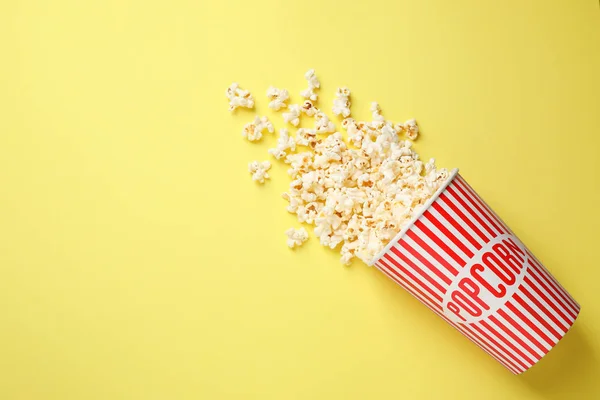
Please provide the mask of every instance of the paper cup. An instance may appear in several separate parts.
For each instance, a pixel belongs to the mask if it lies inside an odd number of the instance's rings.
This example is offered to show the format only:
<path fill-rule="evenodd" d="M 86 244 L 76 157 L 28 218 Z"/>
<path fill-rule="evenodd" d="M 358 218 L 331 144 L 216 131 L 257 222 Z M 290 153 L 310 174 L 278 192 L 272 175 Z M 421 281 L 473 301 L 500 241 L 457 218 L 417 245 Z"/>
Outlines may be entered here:
<path fill-rule="evenodd" d="M 580 306 L 455 170 L 449 180 L 413 219 L 371 263 L 516 375 L 526 371 L 552 349 L 573 324 L 579 313 Z"/>

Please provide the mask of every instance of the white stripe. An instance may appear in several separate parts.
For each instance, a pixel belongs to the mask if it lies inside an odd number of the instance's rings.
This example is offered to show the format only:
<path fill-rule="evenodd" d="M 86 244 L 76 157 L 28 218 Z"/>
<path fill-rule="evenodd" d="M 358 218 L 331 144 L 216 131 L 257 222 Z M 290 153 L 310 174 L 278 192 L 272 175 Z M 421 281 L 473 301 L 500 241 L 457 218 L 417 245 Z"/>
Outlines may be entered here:
<path fill-rule="evenodd" d="M 401 282 L 399 285 L 414 297 L 418 299 L 421 302 L 427 305 L 428 301 L 417 292 L 412 290 L 407 283 L 408 281 L 402 272 L 397 269 L 391 262 L 382 258 L 378 263 L 380 264 L 379 269 L 386 272 L 389 278 L 395 281 L 396 283 Z M 384 265 L 381 261 L 385 262 L 389 267 L 389 268 Z"/>
<path fill-rule="evenodd" d="M 569 293 L 552 274 L 528 248 L 526 248 L 528 255 L 532 257 L 547 275 L 555 285 L 556 287 L 561 289 L 572 303 L 572 304 L 576 309 L 580 309 L 580 305 L 579 304 Z"/>
<path fill-rule="evenodd" d="M 463 268 L 458 263 L 431 239 L 427 235 L 426 233 L 422 231 L 418 228 L 412 230 L 419 238 L 441 257 L 445 259 L 450 266 L 452 266 L 458 273 Z M 423 224 L 426 224 L 427 221 L 423 218 L 422 219 Z M 445 267 L 442 268 L 446 269 Z"/>
<path fill-rule="evenodd" d="M 529 306 L 545 321 L 553 328 L 560 337 L 564 336 L 566 332 L 550 319 L 550 317 L 546 315 L 546 313 L 532 301 L 529 298 L 522 289 L 519 289 L 519 294 L 522 300 Z M 526 288 L 536 299 L 538 299 L 537 295 L 523 282 L 522 284 L 522 288 Z M 553 340 L 557 340 L 553 334 L 552 336 Z"/>
<path fill-rule="evenodd" d="M 483 340 L 484 338 L 481 340 L 474 336 L 459 324 L 451 325 L 460 332 L 466 337 L 477 345 L 497 361 L 512 372 L 517 374 L 522 372 L 522 367 L 515 363 L 510 357 L 506 357 L 503 353 L 494 347 L 491 343 L 489 344 Z M 428 306 L 432 311 L 439 315 L 441 315 L 429 306 Z M 474 330 L 471 330 L 478 336 L 482 336 Z M 497 357 L 491 352 L 502 355 Z M 508 362 L 509 362 L 515 365 L 513 368 Z"/>
<path fill-rule="evenodd" d="M 511 357 L 504 354 L 492 344 L 485 341 L 486 339 L 478 332 L 472 329 L 473 334 L 462 328 L 460 324 L 456 324 L 457 329 L 462 333 L 469 339 L 479 345 L 480 349 L 481 348 L 512 372 L 518 374 L 524 371 L 522 367 L 511 358 Z M 493 353 L 492 355 L 492 351 L 499 355 L 497 358 Z M 482 338 L 481 340 L 474 336 L 475 335 Z"/>
<path fill-rule="evenodd" d="M 516 237 L 514 233 L 509 227 L 491 207 L 479 196 L 477 196 L 485 206 L 486 209 L 491 216 L 495 220 L 496 224 L 500 225 L 506 232 Z M 472 192 L 476 193 L 474 189 L 471 187 Z"/>
<path fill-rule="evenodd" d="M 512 349 L 498 336 L 488 329 L 480 321 L 470 325 L 477 325 L 477 327 L 491 337 L 500 345 L 510 354 L 511 359 L 519 360 L 522 364 L 526 366 L 526 369 L 529 369 L 533 364 L 525 360 L 522 356 L 517 353 Z M 512 341 L 504 335 L 503 331 L 500 330 L 500 328 L 496 327 L 494 323 L 490 321 L 485 321 L 491 327 L 496 330 L 501 337 L 507 339 L 512 345 Z"/>
<path fill-rule="evenodd" d="M 485 239 L 485 242 L 489 242 L 491 239 L 490 233 L 486 230 L 485 226 L 480 223 L 474 216 L 475 215 L 485 224 L 485 219 L 469 202 L 458 190 L 456 186 L 452 187 L 455 196 L 448 192 L 445 192 L 448 197 L 453 200 L 453 202 L 456 206 L 465 216 L 469 218 L 475 226 L 481 232 Z M 459 203 L 459 199 L 463 201 L 472 211 L 470 211 L 463 206 L 463 205 Z M 478 234 L 476 238 L 480 241 L 482 240 Z M 490 227 L 492 231 L 493 231 L 493 227 Z"/>
<path fill-rule="evenodd" d="M 472 211 L 468 213 L 471 215 L 476 214 L 483 223 L 478 225 L 481 226 L 487 237 L 491 235 L 485 227 L 487 226 L 492 232 L 495 236 L 499 235 L 498 230 L 494 228 L 492 224 L 488 221 L 483 212 L 480 212 L 475 205 L 476 203 L 478 207 L 482 208 L 470 195 L 470 193 L 466 190 L 464 184 L 462 187 L 457 183 L 453 188 L 457 195 L 462 198 Z M 463 194 L 460 192 L 459 187 L 467 194 Z"/>
<path fill-rule="evenodd" d="M 515 300 L 511 300 L 511 303 L 514 307 L 516 309 L 534 324 L 542 333 L 546 335 L 549 340 L 555 345 L 557 342 L 557 340 L 551 332 L 542 324 L 538 320 L 535 316 L 528 311 Z M 548 346 L 548 343 L 541 337 L 541 341 L 544 346 Z M 524 296 L 520 294 L 521 299 Z M 522 299 L 525 301 L 528 299 Z"/>
<path fill-rule="evenodd" d="M 541 345 L 543 349 L 541 349 L 531 340 L 527 338 L 527 340 L 531 343 L 530 347 L 537 352 L 542 356 L 546 353 L 552 348 L 538 333 L 533 330 L 528 326 L 527 322 L 522 319 L 506 306 L 501 309 L 507 314 L 508 317 L 512 318 L 515 323 L 519 326 Z M 531 323 L 537 326 L 539 322 L 530 319 Z M 527 317 L 525 314 L 524 316 L 526 319 Z"/>
<path fill-rule="evenodd" d="M 559 326 L 552 321 L 549 316 L 547 316 L 545 312 L 540 308 L 532 301 L 527 296 L 524 291 L 520 291 L 519 294 L 525 303 L 535 311 L 543 320 L 547 322 L 550 327 L 555 330 L 559 337 L 563 337 L 566 332 Z M 531 289 L 527 288 L 532 295 L 537 299 L 538 298 L 535 292 L 531 292 Z M 552 336 L 552 340 L 558 340 L 553 334 Z M 522 284 L 525 285 L 525 283 Z"/>
<path fill-rule="evenodd" d="M 424 249 L 415 241 L 407 235 L 402 240 L 408 244 L 418 253 L 425 258 L 445 276 L 452 281 L 455 276 L 441 264 L 437 262 L 429 252 Z M 443 285 L 448 286 L 447 284 L 443 283 Z"/>
<path fill-rule="evenodd" d="M 539 356 L 535 354 L 537 347 L 534 345 L 522 334 L 507 320 L 502 316 L 496 313 L 494 316 L 498 322 L 504 326 L 504 327 L 532 349 L 532 351 L 528 350 L 515 339 L 514 339 L 500 327 L 492 321 L 488 321 L 494 328 L 503 333 L 508 340 L 516 347 L 520 349 L 521 351 L 535 362 L 535 361 L 539 360 L 541 355 Z"/>
<path fill-rule="evenodd" d="M 434 217 L 451 233 L 456 237 L 458 241 L 462 243 L 465 247 L 471 251 L 473 255 L 477 253 L 478 250 L 469 242 L 468 242 L 458 230 L 452 226 L 450 222 L 436 210 L 434 208 L 430 208 L 429 211 L 433 217 Z M 467 255 L 461 248 L 459 254 L 464 254 L 464 259 L 469 260 L 472 256 Z M 446 239 L 450 242 L 452 240 Z"/>
<path fill-rule="evenodd" d="M 564 303 L 564 306 L 561 307 L 561 310 L 565 308 L 570 310 L 573 314 L 577 315 L 578 311 L 576 306 L 572 304 L 569 300 L 570 296 L 562 290 L 553 284 L 553 280 L 548 275 L 541 267 L 540 269 L 538 264 L 538 270 L 535 271 L 536 275 L 550 290 L 559 299 L 559 303 Z M 543 279 L 543 275 L 547 277 L 550 283 Z M 561 293 L 565 294 L 566 300 L 561 295 Z M 540 272 L 539 270 L 543 270 Z"/>
<path fill-rule="evenodd" d="M 513 373 L 517 373 L 521 370 L 516 370 L 508 364 L 494 355 L 489 349 L 494 349 L 499 354 L 503 354 L 491 345 L 490 345 L 474 337 L 462 327 L 458 324 L 453 325 L 449 324 L 452 326 L 470 340 L 479 346 L 483 350 Z M 420 301 L 438 316 L 443 319 L 441 314 L 437 311 L 433 305 L 419 294 L 415 292 L 407 285 L 404 286 L 405 290 Z M 397 279 L 405 284 L 402 279 L 398 279 L 389 269 L 382 264 L 376 265 L 386 276 L 387 274 L 390 279 L 394 280 L 393 276 Z M 511 361 L 509 357 L 504 357 Z M 388 261 L 385 262 L 390 265 Z"/>
<path fill-rule="evenodd" d="M 535 263 L 548 279 L 550 282 L 550 286 L 545 280 L 544 283 L 552 288 L 557 295 L 561 291 L 567 299 L 566 303 L 573 312 L 574 314 L 578 313 L 580 307 L 579 306 L 570 295 L 560 284 L 535 256 L 527 249 L 527 253 L 529 257 L 532 257 Z M 563 302 L 562 298 L 558 296 Z"/>
<path fill-rule="evenodd" d="M 520 372 L 526 370 L 521 366 L 517 360 L 521 360 L 523 364 L 529 367 L 530 365 L 526 362 L 518 355 L 512 351 L 512 350 L 493 334 L 483 327 L 479 325 L 477 326 L 506 350 L 506 351 L 497 346 L 490 341 L 480 332 L 472 326 L 474 324 L 469 324 L 469 328 L 476 334 L 480 337 L 487 342 L 489 342 L 489 346 L 508 360 L 512 363 L 517 367 Z"/>
<path fill-rule="evenodd" d="M 558 321 L 563 323 L 567 330 L 571 324 L 563 320 L 546 301 L 541 298 L 529 284 L 525 281 L 523 281 L 523 285 L 534 298 Z M 547 315 L 547 313 L 540 310 L 542 317 L 552 322 Z M 566 334 L 566 330 L 563 331 L 561 328 L 557 327 L 557 332 L 562 332 L 561 336 L 562 335 Z M 526 302 L 528 299 L 526 295 L 524 299 Z"/>
<path fill-rule="evenodd" d="M 432 234 L 436 236 L 442 240 L 446 246 L 453 250 L 459 257 L 465 261 L 469 261 L 470 257 L 466 256 L 463 251 L 458 248 L 447 236 L 437 229 L 437 227 L 431 222 L 425 218 L 423 218 L 422 222 L 432 233 Z M 462 268 L 462 266 L 457 268 L 459 272 Z M 452 258 L 450 255 L 448 258 Z"/>
<path fill-rule="evenodd" d="M 497 225 L 498 224 L 494 219 L 490 209 L 480 196 L 468 185 L 464 179 L 459 179 L 459 182 L 462 183 L 462 187 L 467 195 L 472 199 L 471 203 L 475 204 L 489 217 L 487 218 L 482 219 L 487 222 L 492 230 L 497 232 L 500 234 L 503 232 L 500 232 L 495 228 L 493 224 L 489 222 L 488 218 L 492 221 Z M 501 225 L 497 228 L 503 228 Z M 478 202 L 477 200 L 478 199 L 482 202 Z"/>
<path fill-rule="evenodd" d="M 463 183 L 470 188 L 472 193 L 474 193 L 480 199 L 484 209 L 485 209 L 493 220 L 498 225 L 502 228 L 508 233 L 516 237 L 514 233 L 502 219 L 494 211 L 485 201 L 484 199 L 480 197 L 472 187 L 463 179 Z"/>
<path fill-rule="evenodd" d="M 450 286 L 447 284 L 433 271 L 427 266 L 422 263 L 407 250 L 402 248 L 398 248 L 402 253 L 406 257 L 416 265 L 441 286 L 446 289 Z M 405 237 L 401 239 L 404 241 L 411 247 L 429 261 L 433 264 L 435 264 L 435 261 L 429 260 L 430 256 L 419 249 L 421 248 L 408 237 Z M 454 278 L 451 276 L 446 276 L 450 279 Z"/>
<path fill-rule="evenodd" d="M 456 221 L 458 225 L 462 227 L 480 246 L 480 248 L 484 246 L 485 243 L 469 225 L 447 204 L 446 204 L 444 200 L 450 201 L 454 205 L 459 204 L 449 197 L 446 199 L 441 199 L 438 203 L 449 215 L 452 218 Z M 474 255 L 478 251 L 465 236 L 461 234 L 461 237 L 464 237 L 464 243 L 473 249 Z M 471 221 L 472 217 L 470 219 L 468 215 L 464 215 Z"/>
<path fill-rule="evenodd" d="M 563 319 L 568 326 L 572 325 L 574 321 L 568 312 L 566 312 L 565 307 L 560 301 L 555 300 L 551 294 L 552 289 L 549 291 L 545 289 L 540 285 L 536 281 L 533 276 L 537 277 L 540 281 L 544 283 L 545 286 L 549 286 L 539 275 L 537 271 L 530 266 L 529 265 L 527 273 L 530 275 L 530 279 L 534 284 L 539 285 L 538 288 L 548 299 L 551 303 L 555 305 L 565 316 Z M 558 298 L 560 296 L 555 296 Z"/>
<path fill-rule="evenodd" d="M 387 260 L 385 260 L 388 264 L 404 276 L 406 275 L 405 280 L 410 282 L 416 287 L 420 289 L 424 292 L 430 297 L 433 297 L 424 286 L 425 286 L 438 295 L 443 299 L 444 294 L 438 289 L 432 285 L 423 277 L 416 271 L 409 266 L 395 254 L 390 251 L 387 255 L 401 265 L 406 269 L 411 272 L 413 276 L 417 279 L 422 282 L 422 285 L 418 283 L 407 275 L 405 274 L 395 266 Z M 439 302 L 440 307 L 442 304 L 442 299 Z M 431 300 L 439 301 L 435 298 Z"/>

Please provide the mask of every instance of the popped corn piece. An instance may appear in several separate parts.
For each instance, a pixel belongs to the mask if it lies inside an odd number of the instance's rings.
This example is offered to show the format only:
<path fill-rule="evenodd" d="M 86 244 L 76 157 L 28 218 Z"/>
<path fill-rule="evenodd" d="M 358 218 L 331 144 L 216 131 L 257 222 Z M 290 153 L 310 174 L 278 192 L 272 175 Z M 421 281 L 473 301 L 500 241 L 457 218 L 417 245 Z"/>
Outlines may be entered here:
<path fill-rule="evenodd" d="M 349 242 L 346 241 L 342 247 L 341 252 L 342 257 L 341 255 L 340 261 L 345 265 L 350 265 L 352 260 L 355 256 L 355 250 L 358 244 L 358 242 L 357 241 Z"/>
<path fill-rule="evenodd" d="M 305 152 L 301 153 L 288 155 L 285 159 L 285 163 L 290 164 L 291 168 L 287 171 L 290 176 L 294 179 L 299 175 L 304 173 L 308 171 L 312 162 L 314 156 L 312 152 Z"/>
<path fill-rule="evenodd" d="M 342 219 L 334 209 L 328 206 L 324 206 L 315 219 L 315 227 L 314 231 L 315 235 L 319 237 L 320 243 L 333 249 L 343 240 L 343 235 L 340 228 L 342 224 Z"/>
<path fill-rule="evenodd" d="M 238 83 L 233 82 L 230 86 L 226 91 L 226 96 L 229 101 L 229 111 L 233 111 L 239 107 L 243 107 L 251 109 L 254 107 L 254 99 L 248 90 L 244 90 L 240 88 Z"/>
<path fill-rule="evenodd" d="M 242 132 L 242 136 L 246 138 L 247 140 L 252 142 L 260 140 L 262 137 L 262 133 L 265 129 L 272 134 L 274 131 L 274 125 L 270 122 L 266 116 L 260 117 L 256 116 L 254 121 L 245 125 Z"/>
<path fill-rule="evenodd" d="M 296 142 L 294 138 L 289 136 L 288 130 L 282 127 L 279 131 L 280 136 L 279 136 L 276 148 L 269 149 L 268 152 L 272 155 L 278 160 L 283 158 L 287 156 L 286 150 L 295 151 L 296 147 Z"/>
<path fill-rule="evenodd" d="M 257 162 L 259 161 L 254 161 L 248 164 L 248 170 L 252 175 L 252 179 L 260 183 L 264 183 L 265 179 L 269 179 L 270 177 L 267 171 L 272 167 L 269 161 Z"/>
<path fill-rule="evenodd" d="M 372 113 L 373 122 L 374 121 L 384 121 L 384 117 L 383 116 L 381 113 L 381 109 L 378 103 L 376 102 L 372 102 L 370 109 L 370 110 Z"/>
<path fill-rule="evenodd" d="M 353 118 L 345 118 L 342 123 L 342 127 L 347 131 L 349 140 L 355 147 L 361 148 L 363 141 L 365 137 L 365 130 L 361 130 L 356 122 Z"/>
<path fill-rule="evenodd" d="M 321 111 L 317 111 L 315 115 L 315 128 L 318 133 L 330 133 L 335 132 L 335 125 L 330 120 L 326 114 Z"/>
<path fill-rule="evenodd" d="M 408 119 L 404 124 L 404 129 L 408 138 L 413 141 L 417 139 L 419 133 L 419 129 L 415 119 Z"/>
<path fill-rule="evenodd" d="M 288 107 L 288 112 L 284 112 L 282 115 L 284 120 L 284 122 L 289 123 L 294 126 L 298 126 L 300 122 L 300 120 L 301 106 L 297 105 L 298 104 L 293 104 Z"/>
<path fill-rule="evenodd" d="M 314 116 L 317 112 L 318 110 L 313 104 L 310 100 L 305 100 L 301 107 L 301 111 L 308 116 Z"/>
<path fill-rule="evenodd" d="M 308 151 L 302 153 L 292 154 L 288 155 L 285 160 L 286 163 L 290 164 L 293 169 L 297 169 L 302 170 L 309 168 L 310 164 L 312 163 L 313 157 L 313 153 Z"/>
<path fill-rule="evenodd" d="M 301 96 L 312 101 L 316 101 L 318 97 L 314 90 L 320 88 L 320 83 L 315 73 L 314 69 L 311 69 L 306 72 L 304 76 L 308 83 L 308 88 L 301 92 Z"/>
<path fill-rule="evenodd" d="M 351 103 L 349 98 L 350 94 L 350 90 L 346 87 L 341 87 L 343 88 L 338 88 L 336 92 L 336 96 L 333 103 L 333 108 L 332 110 L 334 115 L 341 115 L 346 119 L 351 113 L 350 107 Z"/>
<path fill-rule="evenodd" d="M 296 144 L 300 146 L 304 146 L 314 148 L 317 144 L 321 142 L 321 140 L 317 138 L 317 132 L 315 129 L 299 128 L 296 133 Z"/>
<path fill-rule="evenodd" d="M 286 101 L 289 99 L 289 92 L 285 89 L 279 89 L 272 86 L 266 92 L 267 97 L 271 100 L 268 107 L 276 111 L 281 109 L 287 107 Z"/>
<path fill-rule="evenodd" d="M 320 211 L 322 207 L 319 202 L 311 202 L 304 205 L 299 206 L 296 212 L 299 222 L 305 222 L 311 224 L 313 224 Z"/>
<path fill-rule="evenodd" d="M 293 248 L 297 246 L 301 246 L 305 242 L 308 240 L 308 234 L 305 228 L 296 229 L 290 228 L 284 233 L 288 236 L 287 243 L 288 247 Z"/>
<path fill-rule="evenodd" d="M 433 170 L 434 172 L 436 168 L 435 161 L 436 163 L 435 158 L 430 158 L 430 159 L 425 165 L 425 174 L 426 176 L 430 174 Z"/>
<path fill-rule="evenodd" d="M 405 132 L 405 127 L 403 123 L 396 123 L 393 125 L 394 129 L 399 133 L 397 134 L 401 134 Z"/>

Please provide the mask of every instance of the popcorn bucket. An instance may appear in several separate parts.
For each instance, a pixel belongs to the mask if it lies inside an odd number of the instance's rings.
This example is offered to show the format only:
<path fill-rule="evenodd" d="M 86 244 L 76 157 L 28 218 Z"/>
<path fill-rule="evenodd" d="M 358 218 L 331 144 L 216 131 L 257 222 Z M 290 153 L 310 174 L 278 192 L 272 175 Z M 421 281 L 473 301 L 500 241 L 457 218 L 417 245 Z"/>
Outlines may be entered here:
<path fill-rule="evenodd" d="M 413 219 L 371 263 L 516 375 L 527 370 L 551 350 L 572 326 L 580 311 L 580 306 L 455 170 L 453 170 L 448 181 Z"/>

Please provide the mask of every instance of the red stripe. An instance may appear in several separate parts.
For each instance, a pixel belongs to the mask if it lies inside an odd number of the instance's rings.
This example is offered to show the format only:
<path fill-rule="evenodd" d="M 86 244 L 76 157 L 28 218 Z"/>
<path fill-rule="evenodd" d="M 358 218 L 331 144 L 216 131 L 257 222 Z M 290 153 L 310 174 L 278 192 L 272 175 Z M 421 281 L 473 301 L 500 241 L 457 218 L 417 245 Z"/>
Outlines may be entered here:
<path fill-rule="evenodd" d="M 409 237 L 423 249 L 425 250 L 427 254 L 433 257 L 436 261 L 442 265 L 449 271 L 454 275 L 458 275 L 458 271 L 454 267 L 450 265 L 446 259 L 442 257 L 426 243 L 420 238 L 416 232 L 416 230 L 411 229 L 405 234 Z"/>
<path fill-rule="evenodd" d="M 435 306 L 435 303 L 428 304 L 423 299 L 418 297 L 412 290 L 407 287 L 400 281 L 390 274 L 388 270 L 389 266 L 380 260 L 382 265 L 375 265 L 387 276 L 393 280 L 435 313 L 456 329 L 462 334 L 477 345 L 495 359 L 512 372 L 516 374 L 520 372 L 520 369 L 503 356 L 487 343 L 473 333 L 472 336 L 464 332 L 464 329 L 469 330 L 466 326 L 462 327 L 454 323 L 442 314 L 435 310 L 432 306 Z M 427 298 L 420 290 L 421 295 Z M 496 356 L 489 352 L 495 352 Z M 407 281 L 406 283 L 410 285 Z M 411 285 L 411 287 L 415 287 Z"/>
<path fill-rule="evenodd" d="M 474 189 L 463 179 L 462 182 L 469 191 L 474 195 L 476 199 L 489 214 L 498 225 L 502 228 L 508 233 L 511 233 L 509 228 L 507 226 L 494 212 L 481 197 L 477 195 Z"/>
<path fill-rule="evenodd" d="M 527 248 L 526 250 L 528 254 L 539 267 L 540 272 L 543 276 L 547 278 L 551 285 L 555 288 L 557 292 L 561 293 L 568 302 L 572 309 L 577 313 L 578 313 L 581 307 L 573 297 L 569 293 L 558 281 L 540 262 L 536 257 L 531 254 Z"/>
<path fill-rule="evenodd" d="M 430 221 L 439 231 L 453 242 L 457 247 L 461 249 L 464 254 L 469 258 L 473 257 L 473 253 L 455 236 L 428 210 L 423 215 L 426 219 Z"/>
<path fill-rule="evenodd" d="M 529 278 L 525 277 L 524 282 L 528 284 L 538 296 L 540 296 L 546 305 L 543 308 L 540 304 L 539 307 L 545 312 L 556 325 L 565 332 L 567 331 L 567 325 L 563 324 L 563 322 L 558 320 L 550 310 L 551 307 L 556 312 L 556 307 L 552 303 L 540 290 L 540 289 L 529 280 Z M 536 296 L 530 296 L 533 297 L 532 301 L 538 305 L 539 303 L 535 297 Z M 569 325 L 566 318 L 560 313 L 557 313 L 562 316 L 563 320 Z M 523 292 L 527 295 L 532 295 L 524 288 Z"/>
<path fill-rule="evenodd" d="M 398 284 L 401 286 L 415 297 L 416 297 L 422 302 L 424 301 L 420 299 L 413 293 L 415 292 L 428 301 L 438 309 L 442 311 L 441 306 L 430 298 L 418 288 L 416 287 L 410 282 L 406 280 L 400 275 L 389 265 L 381 258 L 378 262 L 390 272 L 387 275 Z M 405 286 L 408 286 L 412 289 L 409 289 Z"/>
<path fill-rule="evenodd" d="M 441 314 L 440 316 L 466 337 L 476 344 L 505 367 L 515 374 L 522 372 L 519 367 L 512 363 L 509 359 L 504 356 L 498 351 L 484 341 L 478 336 L 474 333 L 466 329 L 465 330 L 466 326 L 460 326 L 453 323 Z"/>
<path fill-rule="evenodd" d="M 435 210 L 439 213 L 459 232 L 463 235 L 463 237 L 467 239 L 471 244 L 473 246 L 478 250 L 482 247 L 463 227 L 442 207 L 440 203 L 434 202 L 432 205 Z M 467 222 L 463 220 L 462 223 Z M 441 196 L 442 200 L 445 199 Z"/>
<path fill-rule="evenodd" d="M 553 308 L 556 313 L 568 324 L 572 324 L 575 318 L 569 319 L 563 312 L 559 307 L 540 291 L 540 289 L 537 285 L 533 285 L 531 281 L 527 275 L 524 280 L 532 287 L 534 291 L 547 302 L 549 306 Z M 539 279 L 535 274 L 531 273 L 529 274 L 538 284 L 542 288 L 553 297 L 556 297 L 551 293 L 550 293 L 546 287 Z"/>
<path fill-rule="evenodd" d="M 401 240 L 398 244 L 399 244 L 417 259 L 428 268 L 432 271 L 441 279 L 447 284 L 450 285 L 452 281 L 437 268 L 427 260 L 427 258 L 410 246 L 405 240 Z"/>
<path fill-rule="evenodd" d="M 499 319 L 492 315 L 488 318 L 491 321 L 507 335 L 515 342 L 519 344 L 522 347 L 531 355 L 537 360 L 538 360 L 542 357 L 524 342 L 512 331 L 505 326 Z"/>
<path fill-rule="evenodd" d="M 488 318 L 506 334 L 532 355 L 537 359 L 541 358 L 541 356 L 522 340 L 512 331 L 509 329 L 500 321 L 493 315 Z"/>
<path fill-rule="evenodd" d="M 487 219 L 485 214 L 466 192 L 456 179 L 454 187 L 466 198 L 469 204 L 474 208 L 479 211 L 482 216 Z M 490 227 L 489 222 L 485 222 L 480 218 L 478 214 L 473 211 L 471 207 L 470 208 L 465 202 L 464 205 L 465 207 L 469 207 L 469 211 L 494 239 L 497 235 L 497 233 Z"/>
<path fill-rule="evenodd" d="M 538 273 L 540 274 L 543 279 L 547 282 L 549 286 L 553 287 L 562 299 L 564 305 L 572 307 L 570 308 L 577 313 L 579 308 L 571 299 L 569 294 L 557 283 L 552 275 L 548 273 L 538 260 L 527 250 L 527 254 L 530 260 L 534 263 Z M 573 314 L 570 314 L 575 318 L 577 317 Z"/>
<path fill-rule="evenodd" d="M 439 283 L 432 278 L 414 263 L 403 254 L 395 247 L 391 247 L 390 250 L 405 263 L 418 273 L 433 286 L 439 290 L 442 294 L 446 294 L 446 288 L 442 287 Z"/>
<path fill-rule="evenodd" d="M 496 312 L 501 316 L 511 325 L 515 328 L 524 336 L 535 346 L 542 352 L 540 356 L 540 359 L 542 355 L 547 353 L 548 350 L 546 348 L 515 320 L 503 310 L 500 309 Z"/>
<path fill-rule="evenodd" d="M 539 328 L 531 319 L 526 316 L 518 309 L 512 304 L 509 301 L 506 305 L 508 309 L 514 313 L 520 320 L 527 324 L 528 328 L 532 330 L 539 336 L 551 347 L 553 347 L 555 343 L 543 332 Z"/>
<path fill-rule="evenodd" d="M 503 355 L 496 347 L 496 349 L 470 329 L 467 325 L 460 325 L 465 330 L 471 335 L 476 338 L 482 343 L 483 343 L 500 358 L 507 364 L 511 366 L 516 371 L 522 372 L 522 369 L 510 360 L 510 355 Z"/>
<path fill-rule="evenodd" d="M 450 184 L 445 190 L 466 210 L 470 217 L 466 217 L 462 211 L 452 202 L 447 203 L 452 207 L 453 211 L 458 214 L 479 237 L 486 243 L 489 241 L 486 235 L 472 222 L 471 218 L 475 218 L 481 226 L 486 227 L 485 225 L 477 213 L 473 212 L 470 208 L 458 194 L 453 190 Z M 495 237 L 494 233 L 492 236 Z"/>
<path fill-rule="evenodd" d="M 389 262 L 399 269 L 416 282 L 419 286 L 427 291 L 432 296 L 439 301 L 432 301 L 441 311 L 441 307 L 440 303 L 442 302 L 442 298 L 436 293 L 432 291 L 429 287 L 425 285 L 405 268 L 402 266 L 388 254 L 385 254 L 384 256 L 388 262 Z M 380 262 L 384 262 L 381 259 Z"/>
<path fill-rule="evenodd" d="M 543 318 L 526 302 L 516 293 L 513 298 L 524 308 L 532 315 L 533 315 L 535 319 L 547 329 L 557 340 L 556 342 L 552 342 L 555 344 L 562 336 L 558 334 L 554 328 Z M 521 288 L 522 291 L 522 285 Z"/>
<path fill-rule="evenodd" d="M 538 300 L 527 288 L 523 286 L 522 289 L 523 292 L 530 301 L 532 302 L 549 318 L 564 332 L 568 331 L 567 330 L 566 326 L 556 318 L 552 312 L 545 306 L 541 304 Z M 548 303 L 547 299 L 544 298 L 546 303 Z M 535 287 L 530 283 L 529 283 L 531 287 Z"/>
<path fill-rule="evenodd" d="M 419 229 L 431 240 L 439 247 L 443 250 L 462 267 L 465 263 L 460 256 L 459 256 L 436 235 L 419 219 L 415 222 L 415 226 Z"/>
<path fill-rule="evenodd" d="M 576 318 L 576 315 L 572 312 L 568 306 L 568 304 L 560 300 L 556 295 L 554 291 L 550 289 L 549 285 L 547 286 L 538 275 L 538 274 L 543 276 L 539 271 L 533 260 L 529 256 L 528 260 L 531 267 L 532 266 L 530 275 L 539 282 L 541 286 L 545 289 L 556 302 L 558 304 L 562 307 L 564 311 L 570 315 L 573 322 Z"/>
<path fill-rule="evenodd" d="M 472 193 L 469 189 L 470 188 L 465 181 L 460 179 L 455 179 L 457 189 L 467 198 L 469 199 L 471 203 L 483 216 L 501 235 L 504 231 L 499 227 L 494 222 L 490 217 L 487 212 L 483 211 L 480 207 L 480 204 L 483 208 L 487 208 L 486 206 L 481 204 L 478 195 Z"/>
<path fill-rule="evenodd" d="M 471 327 L 476 330 L 483 336 L 486 338 L 498 348 L 506 354 L 510 356 L 514 362 L 521 366 L 523 370 L 527 370 L 528 366 L 521 361 L 521 360 L 499 343 L 493 338 L 479 327 L 476 325 L 472 324 Z"/>
<path fill-rule="evenodd" d="M 481 320 L 480 323 L 489 330 L 509 347 L 517 354 L 519 355 L 529 363 L 530 365 L 534 362 L 519 349 L 512 344 L 503 334 L 501 334 L 495 329 L 485 321 Z M 493 317 L 490 317 L 490 321 L 491 319 Z"/>

